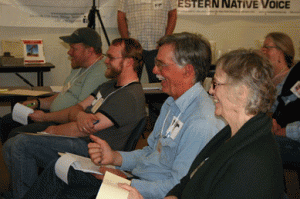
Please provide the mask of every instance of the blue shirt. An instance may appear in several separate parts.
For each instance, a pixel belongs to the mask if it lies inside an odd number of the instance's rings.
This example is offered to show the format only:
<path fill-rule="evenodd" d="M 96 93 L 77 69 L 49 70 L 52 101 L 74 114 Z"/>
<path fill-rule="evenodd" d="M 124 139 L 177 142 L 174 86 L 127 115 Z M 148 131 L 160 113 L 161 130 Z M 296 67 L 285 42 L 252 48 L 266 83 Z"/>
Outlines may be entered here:
<path fill-rule="evenodd" d="M 300 121 L 295 121 L 295 122 L 287 124 L 286 129 L 286 137 L 287 137 L 296 141 L 300 142 Z M 294 94 L 292 94 L 289 96 L 282 97 L 283 102 L 284 100 L 285 105 L 296 100 L 297 98 L 298 97 Z M 282 82 L 278 84 L 276 88 L 277 90 L 277 96 L 281 93 L 282 89 L 283 86 L 287 77 L 282 81 Z M 272 112 L 276 112 L 275 111 L 279 103 L 276 97 L 276 100 L 273 106 L 272 107 Z"/>
<path fill-rule="evenodd" d="M 137 189 L 142 194 L 144 198 L 163 198 L 171 188 L 178 184 L 181 178 L 186 175 L 190 166 L 197 154 L 201 151 L 208 141 L 225 126 L 223 121 L 214 115 L 215 107 L 211 99 L 200 83 L 196 84 L 175 101 L 172 97 L 169 97 L 163 105 L 159 116 L 156 122 L 153 130 L 148 139 L 148 145 L 142 149 L 131 152 L 120 152 L 123 161 L 120 169 L 130 171 L 141 179 L 133 179 L 131 185 Z M 172 120 L 178 121 L 179 127 L 167 136 L 167 131 L 171 124 Z M 181 128 L 175 137 L 176 132 L 181 126 Z"/>

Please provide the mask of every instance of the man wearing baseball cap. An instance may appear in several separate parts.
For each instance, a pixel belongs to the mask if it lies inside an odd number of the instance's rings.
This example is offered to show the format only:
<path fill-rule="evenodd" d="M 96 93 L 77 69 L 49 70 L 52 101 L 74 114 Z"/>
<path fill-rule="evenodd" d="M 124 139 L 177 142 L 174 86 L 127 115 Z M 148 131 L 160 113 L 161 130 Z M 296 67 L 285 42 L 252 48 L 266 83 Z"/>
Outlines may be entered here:
<path fill-rule="evenodd" d="M 82 43 L 94 48 L 97 49 L 97 47 L 100 51 L 102 47 L 102 43 L 101 38 L 97 32 L 94 29 L 90 28 L 80 28 L 76 30 L 69 36 L 61 36 L 60 39 L 61 39 L 65 42 L 71 44 L 78 43 Z"/>
<path fill-rule="evenodd" d="M 61 92 L 50 97 L 44 98 L 38 98 L 23 102 L 24 105 L 33 104 L 30 108 L 44 110 L 52 112 L 63 110 L 76 104 L 87 98 L 98 86 L 107 81 L 107 79 L 104 75 L 106 69 L 104 61 L 102 60 L 102 44 L 100 35 L 94 30 L 90 28 L 79 28 L 70 35 L 61 37 L 59 38 L 70 45 L 68 53 L 71 59 L 71 65 L 72 69 L 70 74 L 65 81 Z M 42 131 L 49 126 L 57 124 L 53 122 L 35 122 L 25 126 L 12 120 L 12 115 L 9 114 L 4 116 L 2 122 L 0 122 L 0 136 L 3 143 L 9 138 L 14 136 L 22 132 L 37 132 Z"/>

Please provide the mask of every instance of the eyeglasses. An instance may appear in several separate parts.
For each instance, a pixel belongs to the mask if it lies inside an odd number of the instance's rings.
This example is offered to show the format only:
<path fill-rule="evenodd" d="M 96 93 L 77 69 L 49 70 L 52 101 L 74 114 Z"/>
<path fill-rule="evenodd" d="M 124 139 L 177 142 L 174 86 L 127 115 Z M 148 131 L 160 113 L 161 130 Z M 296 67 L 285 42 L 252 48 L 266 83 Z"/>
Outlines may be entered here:
<path fill-rule="evenodd" d="M 164 63 L 163 62 L 156 59 L 155 60 L 154 64 L 155 62 L 155 66 L 157 66 L 159 70 L 162 70 L 164 66 L 165 67 L 169 65 Z"/>
<path fill-rule="evenodd" d="M 169 64 L 162 62 L 164 61 L 157 60 L 156 57 L 154 62 L 156 67 L 157 65 L 158 70 L 161 71 L 162 71 L 163 68 L 171 65 L 176 64 L 174 63 Z"/>
<path fill-rule="evenodd" d="M 268 49 L 275 48 L 279 48 L 276 46 L 269 46 L 265 45 L 261 48 L 267 49 L 270 50 Z"/>
<path fill-rule="evenodd" d="M 211 83 L 213 89 L 215 90 L 218 86 L 225 85 L 228 83 L 220 83 L 215 81 L 215 79 L 213 79 Z"/>
<path fill-rule="evenodd" d="M 114 61 L 115 59 L 119 59 L 124 57 L 112 57 L 112 56 L 108 54 L 104 54 L 102 55 L 108 58 L 112 61 Z"/>

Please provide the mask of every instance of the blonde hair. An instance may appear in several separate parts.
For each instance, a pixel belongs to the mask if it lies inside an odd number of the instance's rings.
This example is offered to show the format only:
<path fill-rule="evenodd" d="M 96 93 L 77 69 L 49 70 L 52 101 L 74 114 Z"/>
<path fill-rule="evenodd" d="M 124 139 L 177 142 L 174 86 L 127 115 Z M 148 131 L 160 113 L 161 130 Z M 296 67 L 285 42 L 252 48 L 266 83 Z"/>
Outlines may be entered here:
<path fill-rule="evenodd" d="M 280 49 L 284 54 L 286 63 L 287 63 L 288 68 L 290 68 L 294 65 L 294 61 L 295 51 L 294 46 L 292 40 L 287 34 L 280 32 L 271 32 L 265 37 L 272 39 L 272 40 L 278 49 Z"/>

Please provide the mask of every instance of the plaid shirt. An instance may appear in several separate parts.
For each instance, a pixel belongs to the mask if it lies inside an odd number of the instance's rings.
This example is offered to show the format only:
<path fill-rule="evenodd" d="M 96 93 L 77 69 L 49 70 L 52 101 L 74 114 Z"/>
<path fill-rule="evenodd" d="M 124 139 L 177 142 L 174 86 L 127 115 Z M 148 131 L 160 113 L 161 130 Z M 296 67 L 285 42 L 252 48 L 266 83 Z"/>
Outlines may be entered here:
<path fill-rule="evenodd" d="M 129 36 L 138 40 L 142 44 L 143 49 L 147 50 L 151 50 L 156 49 L 157 42 L 161 37 L 165 35 L 167 24 L 168 16 L 168 12 L 172 10 L 177 9 L 177 0 L 121 0 L 118 9 L 120 11 L 126 13 L 126 17 L 128 26 Z"/>

